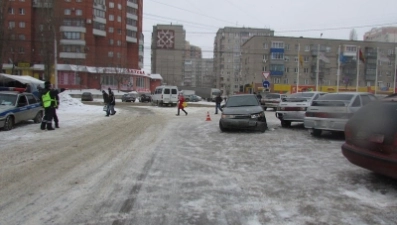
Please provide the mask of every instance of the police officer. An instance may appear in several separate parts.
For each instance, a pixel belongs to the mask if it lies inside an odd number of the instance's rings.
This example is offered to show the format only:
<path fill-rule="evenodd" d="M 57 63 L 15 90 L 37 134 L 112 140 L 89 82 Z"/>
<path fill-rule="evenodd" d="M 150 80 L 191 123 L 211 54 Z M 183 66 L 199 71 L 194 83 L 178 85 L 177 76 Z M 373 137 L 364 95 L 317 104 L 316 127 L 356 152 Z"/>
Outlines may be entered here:
<path fill-rule="evenodd" d="M 56 91 L 52 90 L 51 89 L 51 83 L 47 80 L 44 84 L 44 89 L 41 89 L 41 93 L 40 91 L 41 97 L 42 105 L 44 108 L 44 112 L 45 114 L 43 120 L 41 124 L 41 130 L 45 130 L 47 126 L 47 130 L 55 130 L 52 126 L 52 120 L 55 112 L 56 102 Z"/>

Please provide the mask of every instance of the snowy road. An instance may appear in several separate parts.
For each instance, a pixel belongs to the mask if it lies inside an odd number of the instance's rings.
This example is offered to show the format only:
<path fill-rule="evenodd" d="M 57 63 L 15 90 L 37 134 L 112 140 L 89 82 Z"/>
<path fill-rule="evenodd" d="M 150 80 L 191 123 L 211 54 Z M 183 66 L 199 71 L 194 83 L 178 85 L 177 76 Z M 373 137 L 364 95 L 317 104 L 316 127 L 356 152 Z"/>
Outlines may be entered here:
<path fill-rule="evenodd" d="M 79 126 L 75 124 L 61 128 L 68 131 L 41 132 L 37 130 L 37 134 L 15 139 L 13 144 L 6 144 L 0 151 L 0 224 L 115 224 L 169 224 L 195 224 L 199 225 L 220 224 L 243 224 L 247 225 L 276 224 L 397 224 L 397 182 L 374 174 L 350 164 L 342 155 L 340 148 L 344 138 L 328 135 L 320 139 L 311 137 L 300 125 L 290 129 L 281 128 L 272 111 L 266 111 L 270 130 L 265 133 L 253 132 L 238 132 L 220 133 L 218 126 L 219 115 L 211 114 L 212 122 L 205 121 L 205 113 L 213 108 L 187 108 L 190 115 L 175 117 L 175 108 L 162 108 L 147 106 L 127 106 L 115 116 Z M 0 142 L 3 135 L 16 135 L 18 129 L 8 132 L 0 132 Z"/>

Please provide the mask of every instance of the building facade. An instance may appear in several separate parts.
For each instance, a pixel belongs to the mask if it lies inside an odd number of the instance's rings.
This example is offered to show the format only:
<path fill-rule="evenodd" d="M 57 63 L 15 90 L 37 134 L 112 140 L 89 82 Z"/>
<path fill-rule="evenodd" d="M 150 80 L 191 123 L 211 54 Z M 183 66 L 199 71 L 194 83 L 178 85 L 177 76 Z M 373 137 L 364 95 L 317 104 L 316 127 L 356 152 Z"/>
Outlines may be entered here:
<path fill-rule="evenodd" d="M 253 91 L 260 91 L 264 89 L 262 84 L 265 79 L 271 83 L 270 91 L 285 92 L 295 92 L 298 85 L 298 91 L 307 90 L 307 89 L 314 90 L 318 83 L 319 90 L 326 91 L 336 91 L 336 87 L 339 81 L 339 90 L 348 90 L 355 91 L 358 85 L 360 91 L 373 91 L 376 85 L 378 91 L 393 92 L 396 70 L 395 43 L 325 39 L 304 38 L 292 37 L 274 37 L 256 36 L 249 39 L 242 47 L 242 74 L 244 87 L 252 88 Z M 263 72 L 271 75 L 266 79 Z M 339 69 L 339 79 L 338 78 L 338 67 Z"/>
<path fill-rule="evenodd" d="M 185 63 L 186 41 L 186 33 L 182 25 L 157 25 L 153 27 L 151 50 L 152 50 L 151 57 L 151 69 L 152 73 L 162 74 L 163 79 L 163 83 L 169 85 L 183 85 L 185 81 Z"/>
<path fill-rule="evenodd" d="M 216 79 L 216 87 L 222 90 L 227 95 L 242 91 L 243 83 L 241 72 L 241 45 L 251 37 L 256 35 L 261 36 L 273 36 L 275 31 L 268 29 L 245 28 L 233 27 L 226 27 L 218 30 L 214 42 L 214 72 Z"/>
<path fill-rule="evenodd" d="M 9 28 L 7 47 L 3 59 L 3 72 L 21 75 L 30 75 L 40 79 L 47 79 L 51 70 L 51 78 L 53 82 L 58 81 L 58 86 L 68 88 L 100 88 L 104 86 L 116 89 L 135 89 L 148 90 L 150 86 L 150 76 L 142 71 L 143 63 L 143 45 L 142 24 L 143 0 L 61 0 L 57 1 L 49 0 L 35 0 L 33 1 L 9 1 L 8 12 L 5 23 Z"/>
<path fill-rule="evenodd" d="M 397 27 L 382 27 L 380 28 L 374 28 L 364 34 L 364 38 L 362 38 L 366 41 L 388 42 L 397 42 Z"/>

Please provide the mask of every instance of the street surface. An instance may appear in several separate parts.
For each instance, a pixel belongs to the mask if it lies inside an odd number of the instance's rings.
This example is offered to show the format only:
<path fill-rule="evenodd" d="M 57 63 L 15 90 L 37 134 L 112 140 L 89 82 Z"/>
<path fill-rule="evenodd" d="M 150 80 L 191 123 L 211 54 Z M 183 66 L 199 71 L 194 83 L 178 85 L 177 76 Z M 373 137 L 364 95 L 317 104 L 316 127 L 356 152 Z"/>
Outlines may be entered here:
<path fill-rule="evenodd" d="M 300 124 L 288 129 L 282 128 L 273 111 L 265 111 L 270 129 L 264 133 L 254 132 L 236 132 L 220 133 L 218 126 L 220 115 L 213 115 L 214 107 L 188 107 L 189 116 L 175 116 L 176 108 L 162 108 L 146 105 L 120 103 L 115 108 L 123 111 L 113 116 L 96 122 L 68 128 L 67 134 L 43 131 L 34 143 L 16 138 L 15 143 L 2 145 L 0 152 L 0 224 L 53 225 L 84 224 L 88 225 L 109 224 L 175 225 L 180 224 L 211 225 L 308 224 L 397 224 L 397 182 L 352 165 L 342 155 L 340 147 L 344 140 L 342 135 L 325 134 L 322 138 L 313 138 Z M 205 121 L 207 110 L 211 113 L 211 121 Z M 0 136 L 16 133 L 0 131 Z"/>

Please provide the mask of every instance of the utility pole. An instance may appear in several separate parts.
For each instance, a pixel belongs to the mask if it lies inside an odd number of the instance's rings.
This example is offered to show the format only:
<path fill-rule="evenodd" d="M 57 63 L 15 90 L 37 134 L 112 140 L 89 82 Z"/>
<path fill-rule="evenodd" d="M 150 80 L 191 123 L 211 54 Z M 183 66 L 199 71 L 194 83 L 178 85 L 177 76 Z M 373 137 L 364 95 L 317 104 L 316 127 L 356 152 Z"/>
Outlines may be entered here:
<path fill-rule="evenodd" d="M 316 67 L 316 91 L 320 91 L 318 90 L 319 80 L 319 60 L 320 48 L 320 44 L 318 44 L 317 51 Z"/>

